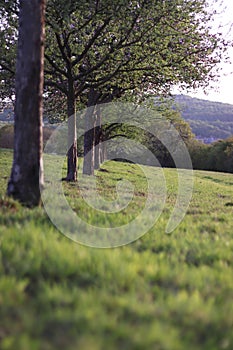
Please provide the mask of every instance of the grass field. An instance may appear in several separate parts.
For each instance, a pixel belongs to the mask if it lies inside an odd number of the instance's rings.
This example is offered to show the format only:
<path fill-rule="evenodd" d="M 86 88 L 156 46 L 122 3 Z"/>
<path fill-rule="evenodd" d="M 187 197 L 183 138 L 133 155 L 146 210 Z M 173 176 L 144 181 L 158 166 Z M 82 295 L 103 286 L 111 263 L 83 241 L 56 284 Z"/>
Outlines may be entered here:
<path fill-rule="evenodd" d="M 233 208 L 233 174 L 228 174 L 199 171 L 195 171 L 195 182 L 192 200 L 186 216 L 177 229 L 170 235 L 163 233 L 175 200 L 175 190 L 177 185 L 174 179 L 175 170 L 165 169 L 168 193 L 166 206 L 155 227 L 140 239 L 126 246 L 113 249 L 94 249 L 74 243 L 57 231 L 53 226 L 42 208 L 30 210 L 5 196 L 6 187 L 12 160 L 12 151 L 0 148 L 0 350 L 53 350 L 57 349 L 76 350 L 113 350 L 117 349 L 138 350 L 191 350 L 202 349 L 206 350 L 233 349 L 233 224 L 232 220 Z M 115 185 L 122 173 L 135 182 L 136 190 L 135 198 L 137 206 L 143 202 L 145 183 L 137 166 L 118 162 L 109 162 L 105 167 L 105 171 L 99 172 L 99 182 L 105 186 L 105 196 L 114 195 Z M 78 212 L 87 212 L 74 188 L 75 184 L 64 184 L 65 192 L 72 207 Z M 126 212 L 116 218 L 120 224 L 125 221 Z M 132 205 L 126 215 L 135 215 L 135 209 Z M 94 220 L 94 214 L 89 214 L 90 221 Z"/>

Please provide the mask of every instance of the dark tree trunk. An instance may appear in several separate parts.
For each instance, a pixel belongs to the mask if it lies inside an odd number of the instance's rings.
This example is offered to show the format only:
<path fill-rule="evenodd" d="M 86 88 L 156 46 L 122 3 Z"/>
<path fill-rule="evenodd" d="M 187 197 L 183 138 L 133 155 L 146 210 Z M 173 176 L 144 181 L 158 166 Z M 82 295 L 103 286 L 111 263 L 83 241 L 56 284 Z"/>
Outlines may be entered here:
<path fill-rule="evenodd" d="M 101 124 L 100 141 L 100 164 L 104 163 L 107 159 L 107 153 L 106 142 L 103 141 L 107 141 L 106 139 L 105 130 L 104 130 L 102 125 Z"/>
<path fill-rule="evenodd" d="M 28 206 L 35 206 L 40 204 L 40 185 L 43 185 L 42 141 L 42 103 L 43 81 L 44 47 L 44 22 L 45 0 L 20 0 L 19 25 L 18 48 L 16 72 L 16 87 L 14 148 L 14 156 L 11 174 L 8 184 L 7 193 L 10 196 Z"/>
<path fill-rule="evenodd" d="M 95 142 L 95 125 L 96 121 L 95 104 L 97 100 L 97 96 L 95 91 L 93 90 L 95 89 L 90 89 L 88 100 L 88 106 L 87 111 L 85 117 L 85 123 L 84 144 L 84 153 L 83 174 L 86 175 L 94 175 L 94 170 L 95 154 L 94 150 Z"/>
<path fill-rule="evenodd" d="M 94 175 L 94 168 L 95 152 L 94 148 L 95 142 L 95 121 L 94 110 L 94 106 L 89 108 L 85 116 L 85 130 L 86 130 L 84 134 L 84 153 L 83 174 L 85 175 Z"/>
<path fill-rule="evenodd" d="M 76 110 L 74 94 L 73 92 L 67 99 L 67 103 L 68 123 L 68 143 L 67 164 L 67 176 L 65 180 L 68 181 L 77 181 L 77 164 L 78 160 L 77 153 L 77 141 L 76 120 Z"/>
<path fill-rule="evenodd" d="M 95 148 L 95 159 L 94 168 L 98 170 L 101 164 L 101 114 L 100 107 L 97 103 L 96 110 L 96 125 L 94 137 L 95 137 L 95 142 L 94 140 Z"/>
<path fill-rule="evenodd" d="M 101 137 L 103 137 L 102 140 L 101 145 L 100 156 L 100 160 L 101 164 L 105 162 L 107 159 L 107 152 L 106 143 L 104 143 L 104 136 Z"/>

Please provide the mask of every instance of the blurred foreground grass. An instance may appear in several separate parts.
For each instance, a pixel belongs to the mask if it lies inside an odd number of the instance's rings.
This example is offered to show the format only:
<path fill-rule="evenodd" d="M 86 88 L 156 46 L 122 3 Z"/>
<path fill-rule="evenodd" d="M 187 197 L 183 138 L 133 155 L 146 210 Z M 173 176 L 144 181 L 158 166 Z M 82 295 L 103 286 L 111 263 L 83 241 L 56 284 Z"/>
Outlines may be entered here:
<path fill-rule="evenodd" d="M 60 349 L 73 350 L 80 349 L 84 350 L 117 349 L 194 350 L 199 349 L 210 350 L 233 349 L 233 247 L 233 175 L 229 174 L 196 171 L 193 198 L 186 216 L 178 228 L 169 236 L 163 232 L 176 196 L 175 170 L 165 169 L 168 191 L 167 205 L 154 228 L 140 239 L 129 245 L 113 249 L 99 249 L 89 248 L 70 241 L 55 229 L 42 208 L 30 210 L 5 196 L 6 187 L 12 160 L 12 152 L 1 149 L 0 155 L 0 350 L 50 350 Z M 116 182 L 122 175 L 130 174 L 136 185 L 136 203 L 141 203 L 145 184 L 140 171 L 135 165 L 116 162 L 110 162 L 104 166 L 105 171 L 99 172 L 99 180 L 105 189 L 105 196 L 113 195 Z M 64 184 L 64 189 L 70 203 L 77 212 L 83 208 L 74 184 Z M 120 223 L 125 221 L 123 213 L 118 219 Z M 129 215 L 135 215 L 133 206 L 130 210 Z M 94 217 L 90 214 L 90 221 Z"/>

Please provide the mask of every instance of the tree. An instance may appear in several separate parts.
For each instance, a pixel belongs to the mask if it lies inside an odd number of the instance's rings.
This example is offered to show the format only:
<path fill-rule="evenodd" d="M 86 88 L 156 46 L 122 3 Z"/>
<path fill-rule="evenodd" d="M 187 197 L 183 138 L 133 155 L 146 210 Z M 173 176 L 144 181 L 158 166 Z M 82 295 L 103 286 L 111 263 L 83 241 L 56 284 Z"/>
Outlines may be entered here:
<path fill-rule="evenodd" d="M 11 174 L 8 184 L 7 193 L 27 206 L 37 206 L 40 202 L 40 186 L 43 185 L 42 143 L 42 104 L 43 82 L 43 73 L 44 33 L 44 22 L 45 0 L 20 0 L 18 46 L 16 73 L 16 84 L 15 89 L 16 93 L 15 112 L 15 121 L 14 156 Z"/>
<path fill-rule="evenodd" d="M 211 34 L 208 25 L 211 16 L 205 11 L 206 0 L 176 0 L 172 1 L 148 0 L 105 0 L 79 1 L 49 0 L 47 8 L 47 35 L 45 75 L 45 85 L 48 98 L 59 93 L 66 97 L 67 109 L 67 116 L 75 115 L 75 108 L 77 100 L 88 101 L 88 95 L 93 88 L 99 95 L 96 105 L 103 100 L 104 94 L 111 95 L 115 88 L 121 90 L 121 95 L 126 92 L 141 96 L 145 93 L 157 94 L 169 91 L 172 85 L 179 83 L 183 86 L 194 87 L 207 84 L 214 76 L 213 68 L 220 61 L 225 43 L 220 34 Z M 70 147 L 68 154 L 68 169 L 67 180 L 76 180 L 76 158 L 75 117 L 69 125 Z"/>
<path fill-rule="evenodd" d="M 105 94 L 110 95 L 115 88 L 120 89 L 122 94 L 126 91 L 135 91 L 141 94 L 149 91 L 155 93 L 169 91 L 171 86 L 179 82 L 185 86 L 205 85 L 212 76 L 212 69 L 220 59 L 218 48 L 224 47 L 224 43 L 218 35 L 211 35 L 207 26 L 210 17 L 205 10 L 205 1 L 160 1 L 156 0 L 152 1 L 124 0 L 120 1 L 76 1 L 50 0 L 48 4 L 48 13 L 47 18 L 48 36 L 46 54 L 46 76 L 45 83 L 50 89 L 50 93 L 60 91 L 66 95 L 68 115 L 75 114 L 75 103 L 83 94 L 88 95 L 94 90 L 99 97 L 95 103 L 99 104 Z M 68 153 L 68 169 L 67 180 L 76 180 L 76 141 L 74 132 L 74 138 Z M 89 162 L 95 158 L 87 151 L 95 144 L 91 138 L 95 134 L 90 132 L 85 134 L 85 148 L 84 173 L 93 174 L 93 166 Z M 95 112 L 92 118 L 88 112 L 86 117 L 91 120 L 86 123 L 89 128 L 91 122 L 94 127 L 95 119 Z M 71 137 L 74 129 L 75 117 L 69 128 Z M 86 101 L 91 101 L 87 95 Z"/>
<path fill-rule="evenodd" d="M 140 122 L 139 115 L 132 113 L 131 118 L 132 124 L 123 121 L 123 123 L 117 122 L 111 122 L 111 119 L 108 124 L 105 124 L 104 131 L 104 141 L 115 139 L 115 142 L 111 144 L 109 151 L 111 156 L 118 153 L 118 148 L 121 148 L 123 143 L 123 139 L 130 139 L 135 141 L 140 144 L 145 146 L 146 150 L 150 150 L 159 161 L 162 167 L 174 167 L 174 162 L 170 153 L 171 148 L 168 150 L 165 145 L 161 141 L 159 136 L 160 131 L 164 132 L 164 121 L 166 121 L 166 130 L 169 134 L 169 129 L 175 128 L 178 132 L 178 134 L 173 133 L 172 140 L 168 141 L 174 152 L 179 146 L 179 140 L 181 139 L 187 145 L 193 141 L 194 136 L 188 123 L 183 120 L 180 113 L 172 108 L 170 101 L 161 99 L 155 103 L 154 98 L 150 104 L 147 99 L 144 104 L 147 110 L 153 110 L 153 115 L 148 114 L 143 116 L 143 128 L 139 128 Z M 147 159 L 145 149 L 137 159 L 138 163 L 143 162 L 149 165 L 153 165 L 152 159 Z M 135 150 L 131 148 L 127 150 L 127 154 L 132 154 Z M 153 131 L 155 130 L 155 124 L 157 129 L 155 134 Z M 124 147 L 127 148 L 127 141 Z"/>

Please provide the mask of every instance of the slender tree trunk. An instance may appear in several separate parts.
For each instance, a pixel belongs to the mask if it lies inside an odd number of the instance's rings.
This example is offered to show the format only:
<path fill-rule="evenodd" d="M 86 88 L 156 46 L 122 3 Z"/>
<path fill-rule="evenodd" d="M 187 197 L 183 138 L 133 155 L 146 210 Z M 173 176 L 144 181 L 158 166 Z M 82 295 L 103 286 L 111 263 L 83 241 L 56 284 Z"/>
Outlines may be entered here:
<path fill-rule="evenodd" d="M 94 106 L 93 106 L 88 109 L 88 110 L 85 116 L 85 131 L 86 129 L 84 136 L 84 157 L 83 170 L 83 174 L 88 175 L 94 175 L 94 169 L 95 151 L 94 147 L 95 143 L 95 131 L 94 110 Z"/>
<path fill-rule="evenodd" d="M 44 22 L 45 0 L 20 0 L 18 48 L 16 72 L 16 91 L 14 135 L 14 156 L 11 174 L 8 184 L 7 194 L 18 200 L 27 206 L 35 206 L 40 204 L 40 185 L 43 185 L 42 139 L 42 103 L 43 81 L 44 49 Z"/>
<path fill-rule="evenodd" d="M 104 143 L 101 143 L 101 163 L 104 163 L 107 159 L 107 152 L 106 143 L 102 142 Z"/>
<path fill-rule="evenodd" d="M 100 162 L 101 164 L 105 162 L 107 159 L 107 152 L 106 143 L 104 142 L 106 138 L 105 133 L 102 126 L 101 127 L 100 144 Z"/>
<path fill-rule="evenodd" d="M 98 170 L 101 164 L 101 114 L 100 107 L 97 103 L 96 110 L 96 120 L 95 137 L 95 143 L 94 141 L 95 147 L 95 161 L 94 168 Z"/>
<path fill-rule="evenodd" d="M 84 144 L 84 155 L 83 174 L 86 175 L 94 175 L 94 168 L 95 154 L 94 150 L 95 142 L 95 123 L 96 119 L 95 110 L 95 105 L 97 98 L 96 93 L 94 89 L 90 89 L 88 100 L 88 106 L 87 111 L 85 117 L 85 123 Z"/>
<path fill-rule="evenodd" d="M 72 94 L 67 98 L 67 103 L 68 125 L 68 143 L 67 164 L 67 177 L 64 179 L 67 181 L 77 181 L 77 165 L 78 161 L 77 152 L 77 140 L 76 119 L 76 103 L 74 95 L 74 93 L 70 93 Z"/>

